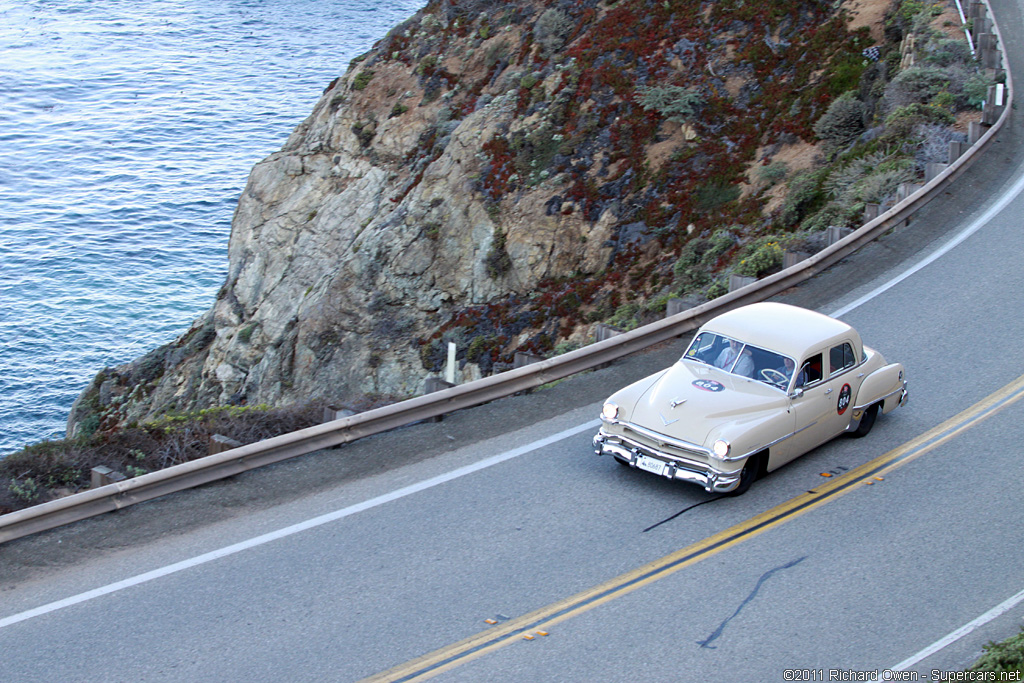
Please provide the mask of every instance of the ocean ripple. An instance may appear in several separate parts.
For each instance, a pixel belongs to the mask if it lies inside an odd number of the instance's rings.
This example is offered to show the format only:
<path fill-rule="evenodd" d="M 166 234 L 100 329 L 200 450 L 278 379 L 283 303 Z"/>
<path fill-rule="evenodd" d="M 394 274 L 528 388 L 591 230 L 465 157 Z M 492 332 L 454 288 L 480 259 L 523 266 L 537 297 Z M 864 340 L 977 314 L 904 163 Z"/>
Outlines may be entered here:
<path fill-rule="evenodd" d="M 426 3 L 421 0 L 389 0 L 371 5 L 360 0 L 274 0 L 229 2 L 150 0 L 128 3 L 97 3 L 90 0 L 0 0 L 0 227 L 0 455 L 39 440 L 63 437 L 69 405 L 100 369 L 132 359 L 178 336 L 210 305 L 227 272 L 226 252 L 232 212 L 252 165 L 279 148 L 310 111 L 326 84 L 346 71 L 349 61 Z"/>

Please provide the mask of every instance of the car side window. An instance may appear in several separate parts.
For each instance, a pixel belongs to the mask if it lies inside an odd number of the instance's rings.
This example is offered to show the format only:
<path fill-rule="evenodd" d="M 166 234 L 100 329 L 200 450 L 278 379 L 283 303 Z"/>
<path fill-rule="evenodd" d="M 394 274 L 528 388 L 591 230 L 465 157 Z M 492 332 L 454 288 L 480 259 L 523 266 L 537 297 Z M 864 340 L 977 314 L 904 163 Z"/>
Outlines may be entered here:
<path fill-rule="evenodd" d="M 851 344 L 847 342 L 830 349 L 830 373 L 834 374 L 838 372 L 854 366 L 856 363 L 856 358 Z"/>
<path fill-rule="evenodd" d="M 801 367 L 801 372 L 796 383 L 795 387 L 808 386 L 821 381 L 823 377 L 822 370 L 823 355 L 819 353 L 806 358 Z"/>

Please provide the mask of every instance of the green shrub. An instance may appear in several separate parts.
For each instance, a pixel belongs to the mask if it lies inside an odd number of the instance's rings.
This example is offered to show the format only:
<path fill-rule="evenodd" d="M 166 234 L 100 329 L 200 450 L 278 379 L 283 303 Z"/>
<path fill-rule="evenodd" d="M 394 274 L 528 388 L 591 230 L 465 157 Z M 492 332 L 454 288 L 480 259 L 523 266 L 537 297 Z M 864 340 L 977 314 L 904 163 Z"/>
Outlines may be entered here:
<path fill-rule="evenodd" d="M 1000 643 L 990 642 L 984 646 L 984 655 L 974 664 L 967 671 L 992 672 L 996 674 L 1024 672 L 1024 626 L 1020 633 Z M 1011 680 L 1009 677 L 1004 680 Z"/>
<path fill-rule="evenodd" d="M 805 171 L 798 174 L 791 179 L 788 185 L 786 197 L 780 210 L 780 222 L 785 226 L 796 226 L 808 216 L 817 211 L 826 201 L 825 193 L 822 187 L 825 171 Z"/>
<path fill-rule="evenodd" d="M 491 246 L 487 255 L 484 261 L 488 275 L 493 279 L 497 279 L 512 269 L 512 260 L 506 249 L 506 235 L 497 228 L 495 228 L 493 233 Z"/>
<path fill-rule="evenodd" d="M 706 293 L 707 300 L 713 300 L 728 293 L 728 285 L 724 279 L 719 279 L 712 284 L 708 289 Z"/>
<path fill-rule="evenodd" d="M 695 195 L 697 209 L 704 211 L 710 211 L 738 199 L 741 193 L 739 186 L 720 180 L 714 180 L 697 188 Z"/>
<path fill-rule="evenodd" d="M 856 96 L 855 91 L 848 91 L 833 101 L 825 112 L 813 126 L 814 133 L 833 149 L 843 148 L 853 142 L 865 129 L 864 121 L 865 113 L 865 106 Z"/>
<path fill-rule="evenodd" d="M 705 100 L 695 92 L 681 86 L 638 86 L 635 90 L 637 97 L 637 101 L 645 110 L 654 111 L 674 122 L 681 123 L 693 118 Z"/>
<path fill-rule="evenodd" d="M 545 54 L 549 55 L 559 49 L 563 44 L 573 27 L 572 20 L 561 9 L 549 8 L 540 15 L 534 27 L 534 40 L 542 49 Z"/>
<path fill-rule="evenodd" d="M 242 343 L 248 344 L 250 341 L 253 333 L 258 326 L 258 323 L 253 322 L 243 328 L 238 332 L 237 339 Z"/>
<path fill-rule="evenodd" d="M 32 503 L 38 499 L 41 493 L 39 487 L 34 479 L 29 477 L 19 480 L 12 480 L 9 485 L 9 490 L 14 497 L 19 501 L 25 503 Z"/>
<path fill-rule="evenodd" d="M 925 48 L 924 61 L 931 65 L 946 67 L 955 64 L 970 64 L 973 60 L 969 47 L 963 39 L 952 39 L 946 38 L 930 42 Z"/>
<path fill-rule="evenodd" d="M 374 71 L 369 69 L 365 69 L 355 76 L 352 86 L 354 90 L 360 91 L 366 88 L 375 75 Z"/>
<path fill-rule="evenodd" d="M 677 276 L 681 276 L 690 268 L 700 263 L 703 256 L 711 247 L 710 240 L 699 238 L 695 238 L 690 240 L 684 245 L 678 258 L 673 267 L 673 271 Z"/>
<path fill-rule="evenodd" d="M 736 275 L 759 278 L 782 267 L 784 250 L 776 240 L 761 240 L 757 246 L 748 247 L 746 256 L 741 259 L 735 270 Z"/>
<path fill-rule="evenodd" d="M 789 172 L 788 165 L 784 162 L 774 162 L 766 166 L 761 166 L 757 168 L 756 175 L 759 182 L 769 187 L 773 186 L 783 180 Z"/>
<path fill-rule="evenodd" d="M 640 323 L 636 316 L 640 311 L 640 306 L 635 303 L 626 303 L 618 307 L 612 317 L 605 322 L 610 325 L 618 329 L 625 331 L 629 331 L 638 327 Z"/>
<path fill-rule="evenodd" d="M 976 73 L 969 77 L 964 83 L 962 90 L 962 95 L 965 105 L 975 109 L 981 109 L 988 96 L 988 90 L 989 86 L 994 85 L 994 81 L 979 73 Z"/>
<path fill-rule="evenodd" d="M 915 66 L 903 70 L 892 79 L 886 88 L 886 99 L 892 107 L 900 108 L 915 103 L 926 103 L 930 101 L 937 95 L 950 87 L 950 78 L 948 73 L 942 69 L 930 66 Z"/>
<path fill-rule="evenodd" d="M 915 103 L 898 108 L 886 118 L 884 123 L 885 129 L 883 138 L 887 140 L 907 141 L 912 135 L 915 128 L 920 124 L 935 124 L 952 125 L 955 119 L 950 113 L 938 107 L 919 103 Z"/>

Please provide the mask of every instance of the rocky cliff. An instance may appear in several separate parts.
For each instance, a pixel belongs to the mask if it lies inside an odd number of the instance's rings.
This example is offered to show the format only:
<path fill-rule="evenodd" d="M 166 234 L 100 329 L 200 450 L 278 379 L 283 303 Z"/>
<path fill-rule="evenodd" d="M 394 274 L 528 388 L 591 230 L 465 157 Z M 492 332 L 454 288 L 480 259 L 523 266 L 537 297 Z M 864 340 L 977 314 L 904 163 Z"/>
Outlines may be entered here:
<path fill-rule="evenodd" d="M 795 230 L 808 215 L 808 206 L 785 202 L 768 168 L 790 175 L 812 163 L 815 124 L 839 94 L 854 90 L 870 119 L 885 67 L 862 56 L 863 49 L 883 42 L 879 22 L 872 37 L 861 13 L 889 2 L 605 0 L 435 0 L 384 38 L 327 87 L 311 115 L 293 133 L 282 150 L 255 166 L 235 211 L 229 247 L 229 275 L 214 304 L 179 340 L 127 365 L 103 371 L 76 405 L 69 423 L 72 431 L 89 415 L 104 429 L 170 412 L 227 404 L 341 403 L 356 395 L 408 396 L 421 392 L 426 375 L 440 370 L 448 340 L 460 345 L 461 381 L 489 373 L 519 349 L 548 354 L 558 343 L 582 343 L 597 321 L 659 305 L 669 293 L 705 297 L 723 263 L 760 238 Z"/>

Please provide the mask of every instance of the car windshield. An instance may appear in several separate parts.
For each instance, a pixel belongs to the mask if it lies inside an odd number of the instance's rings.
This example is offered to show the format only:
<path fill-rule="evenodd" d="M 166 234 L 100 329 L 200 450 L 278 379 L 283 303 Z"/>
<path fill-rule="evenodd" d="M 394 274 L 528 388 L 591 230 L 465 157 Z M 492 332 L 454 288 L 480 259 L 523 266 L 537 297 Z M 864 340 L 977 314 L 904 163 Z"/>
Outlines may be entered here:
<path fill-rule="evenodd" d="M 784 390 L 787 388 L 793 375 L 795 364 L 792 359 L 776 352 L 757 347 L 723 335 L 705 331 L 696 336 L 684 354 L 682 360 L 689 360 L 714 366 L 736 375 L 751 378 Z"/>

